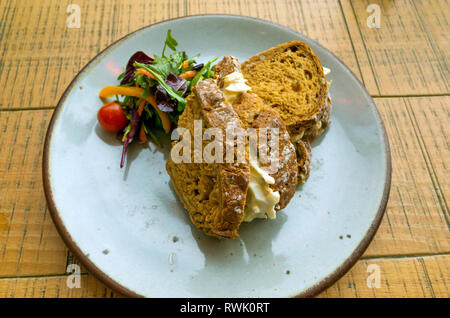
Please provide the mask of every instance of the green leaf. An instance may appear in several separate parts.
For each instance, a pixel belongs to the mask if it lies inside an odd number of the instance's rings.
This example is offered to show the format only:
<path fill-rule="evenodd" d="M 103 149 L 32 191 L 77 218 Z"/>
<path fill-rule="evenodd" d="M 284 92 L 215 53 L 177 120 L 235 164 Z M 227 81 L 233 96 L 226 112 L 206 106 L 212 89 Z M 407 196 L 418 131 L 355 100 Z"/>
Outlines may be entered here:
<path fill-rule="evenodd" d="M 183 112 L 185 108 L 186 104 L 184 104 L 178 103 L 177 108 L 178 112 Z M 177 120 L 179 118 L 175 119 Z M 176 120 L 175 122 L 176 124 Z"/>
<path fill-rule="evenodd" d="M 171 34 L 171 30 L 169 29 L 167 33 L 166 41 L 169 47 L 174 51 L 175 51 L 177 46 L 178 46 L 178 42 L 173 38 Z"/>
<path fill-rule="evenodd" d="M 171 30 L 169 29 L 167 32 L 167 34 L 164 47 L 163 49 L 162 56 L 164 56 L 164 54 L 166 46 L 168 46 L 171 50 L 176 51 L 176 47 L 178 46 L 178 42 L 173 38 L 171 34 Z"/>
<path fill-rule="evenodd" d="M 148 108 L 147 103 L 144 108 L 146 115 L 146 119 L 149 119 L 153 117 L 153 112 Z"/>
<path fill-rule="evenodd" d="M 196 75 L 192 80 L 190 84 L 190 89 L 203 79 L 203 76 L 206 71 L 208 75 L 210 73 L 210 68 L 211 64 L 217 60 L 218 58 L 219 57 L 215 57 L 215 58 L 207 62 L 204 66 Z M 209 72 L 207 72 L 208 70 Z"/>
<path fill-rule="evenodd" d="M 186 104 L 186 100 L 175 92 L 171 87 L 166 84 L 164 80 L 153 67 L 153 65 L 147 65 L 136 62 L 135 61 L 134 66 L 135 66 L 143 68 L 151 73 L 156 79 L 159 84 L 166 90 L 170 97 L 176 100 L 180 103 L 184 105 Z"/>
<path fill-rule="evenodd" d="M 205 75 L 205 78 L 209 78 L 213 77 L 213 74 L 211 68 L 208 68 Z"/>
<path fill-rule="evenodd" d="M 132 97 L 130 96 L 125 96 L 123 101 L 122 104 L 128 106 L 129 106 L 130 102 L 132 99 Z"/>
<path fill-rule="evenodd" d="M 155 126 L 159 128 L 162 128 L 162 122 L 159 116 L 155 116 Z"/>
<path fill-rule="evenodd" d="M 200 54 L 198 54 L 194 56 L 186 59 L 188 62 L 193 62 L 194 64 L 196 60 L 199 56 L 200 58 Z"/>
<path fill-rule="evenodd" d="M 166 78 L 169 74 L 172 68 L 170 62 L 168 58 L 164 56 L 160 57 L 156 55 L 155 54 L 153 63 L 151 64 L 154 69 L 163 77 Z"/>
<path fill-rule="evenodd" d="M 142 97 L 146 97 L 150 96 L 150 94 L 148 90 L 149 89 L 144 89 L 142 93 Z"/>
<path fill-rule="evenodd" d="M 186 57 L 186 55 L 184 51 L 182 52 L 177 52 L 173 53 L 170 57 L 171 61 L 170 60 L 172 71 L 173 73 L 179 75 L 179 72 L 182 68 L 182 64 Z"/>
<path fill-rule="evenodd" d="M 142 88 L 146 89 L 149 85 L 149 84 L 147 80 L 147 76 L 143 75 L 144 74 L 139 74 L 136 78 L 136 83 Z"/>
<path fill-rule="evenodd" d="M 131 129 L 131 120 L 130 118 L 130 122 L 127 126 L 125 130 L 122 138 L 122 142 L 124 142 L 127 136 Z M 127 117 L 128 119 L 128 116 Z"/>

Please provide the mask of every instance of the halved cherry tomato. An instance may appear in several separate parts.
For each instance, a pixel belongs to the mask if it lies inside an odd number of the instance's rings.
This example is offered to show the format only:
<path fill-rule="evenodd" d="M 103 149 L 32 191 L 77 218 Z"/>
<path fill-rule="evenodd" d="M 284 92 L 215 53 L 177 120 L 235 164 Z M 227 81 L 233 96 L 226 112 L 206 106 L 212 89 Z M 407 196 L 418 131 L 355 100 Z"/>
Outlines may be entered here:
<path fill-rule="evenodd" d="M 97 116 L 99 122 L 102 127 L 106 130 L 112 132 L 118 132 L 125 128 L 128 123 L 128 120 L 122 108 L 118 102 L 112 102 L 102 106 L 99 110 Z"/>

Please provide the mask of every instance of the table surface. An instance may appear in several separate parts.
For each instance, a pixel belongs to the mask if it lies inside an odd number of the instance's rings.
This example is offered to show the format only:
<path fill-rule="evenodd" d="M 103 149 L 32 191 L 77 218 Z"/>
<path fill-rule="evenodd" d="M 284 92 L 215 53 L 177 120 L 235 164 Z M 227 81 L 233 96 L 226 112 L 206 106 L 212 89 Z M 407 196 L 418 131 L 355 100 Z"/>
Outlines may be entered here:
<path fill-rule="evenodd" d="M 203 13 L 227 13 L 258 17 L 288 26 L 316 40 L 333 52 L 353 70 L 373 97 L 385 123 L 391 147 L 393 172 L 391 191 L 386 213 L 374 239 L 362 257 L 346 275 L 318 297 L 450 297 L 450 227 L 449 223 L 450 177 L 449 173 L 450 157 L 450 95 L 449 90 L 450 6 L 447 0 L 412 1 L 350 0 L 295 1 L 254 0 L 246 1 L 224 0 L 101 0 L 51 1 L 1 0 L 0 8 L 0 87 L 4 87 L 0 99 L 0 297 L 116 297 L 121 296 L 106 287 L 81 266 L 81 288 L 68 288 L 66 266 L 78 262 L 62 241 L 50 217 L 43 191 L 41 169 L 44 136 L 51 116 L 59 98 L 77 72 L 95 55 L 117 39 L 139 28 L 165 19 Z M 381 28 L 368 28 L 366 7 L 372 3 L 378 4 L 381 10 Z M 67 8 L 72 2 L 80 5 L 81 28 L 67 28 Z M 380 284 L 375 288 L 368 288 L 373 263 L 380 271 Z"/>

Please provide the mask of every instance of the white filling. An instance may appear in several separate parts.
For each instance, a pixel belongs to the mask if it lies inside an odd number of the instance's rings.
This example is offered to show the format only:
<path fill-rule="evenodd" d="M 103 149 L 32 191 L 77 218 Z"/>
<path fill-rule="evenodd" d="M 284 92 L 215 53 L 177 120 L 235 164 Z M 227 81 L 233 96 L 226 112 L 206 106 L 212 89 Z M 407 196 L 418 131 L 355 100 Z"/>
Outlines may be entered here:
<path fill-rule="evenodd" d="M 275 183 L 274 178 L 269 175 L 260 165 L 258 160 L 250 155 L 249 163 L 250 167 L 250 177 L 244 214 L 244 221 L 249 222 L 257 218 L 266 218 L 273 219 L 276 217 L 275 206 L 279 203 L 280 195 L 278 191 L 275 192 L 268 186 Z"/>
<path fill-rule="evenodd" d="M 223 93 L 224 91 L 224 96 L 225 100 L 231 103 L 235 102 L 239 96 L 241 94 L 250 90 L 251 90 L 251 87 L 247 85 L 242 73 L 237 71 L 229 74 L 223 78 L 224 82 Z"/>

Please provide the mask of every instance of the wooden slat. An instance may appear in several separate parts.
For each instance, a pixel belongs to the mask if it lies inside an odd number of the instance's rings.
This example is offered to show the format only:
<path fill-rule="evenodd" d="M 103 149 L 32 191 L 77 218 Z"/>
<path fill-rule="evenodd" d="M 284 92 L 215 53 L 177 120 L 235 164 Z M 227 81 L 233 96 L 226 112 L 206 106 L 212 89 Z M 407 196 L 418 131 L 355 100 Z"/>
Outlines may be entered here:
<path fill-rule="evenodd" d="M 361 77 L 345 22 L 338 0 L 327 1 L 323 0 L 317 1 L 269 0 L 253 0 L 249 1 L 229 0 L 208 1 L 202 0 L 189 0 L 187 3 L 187 14 L 210 14 L 215 13 L 236 14 L 255 17 L 275 22 L 289 27 L 304 34 L 317 41 L 330 50 L 346 63 L 359 78 Z"/>
<path fill-rule="evenodd" d="M 419 98 L 410 98 L 406 99 L 406 103 L 409 109 L 412 120 L 417 125 L 417 137 L 421 142 L 424 156 L 428 162 L 428 171 L 433 180 L 435 189 L 439 196 L 441 208 L 444 214 L 448 217 L 449 212 L 450 192 L 450 119 L 450 97 L 435 98 L 425 97 Z"/>
<path fill-rule="evenodd" d="M 440 257 L 424 257 L 422 265 L 425 271 L 426 277 L 432 287 L 432 291 L 436 297 L 443 297 L 450 298 L 450 265 L 449 256 L 444 258 Z"/>
<path fill-rule="evenodd" d="M 84 274 L 80 276 L 80 288 L 69 288 L 71 280 L 71 278 L 65 275 L 57 276 L 41 277 L 19 278 L 0 279 L 0 298 L 7 298 L 59 298 L 77 297 L 101 298 L 120 297 L 122 296 L 113 292 L 99 281 L 91 275 Z M 69 285 L 67 283 L 69 278 Z"/>
<path fill-rule="evenodd" d="M 364 78 L 368 72 L 373 72 L 378 90 L 371 89 L 371 94 L 392 95 L 409 95 L 446 94 L 450 92 L 449 83 L 450 76 L 448 71 L 449 51 L 449 43 L 448 39 L 450 32 L 448 16 L 448 2 L 444 0 L 429 1 L 418 8 L 413 0 L 404 0 L 392 1 L 388 0 L 378 1 L 363 0 L 351 1 L 348 5 L 346 0 L 342 0 L 345 17 L 350 21 L 356 18 L 358 28 L 351 28 L 350 32 L 353 40 Z M 381 10 L 381 27 L 372 29 L 367 26 L 367 19 L 369 14 L 366 10 L 370 3 L 379 3 Z M 365 57 L 366 53 L 368 57 L 368 62 Z"/>
<path fill-rule="evenodd" d="M 392 180 L 390 196 L 388 203 L 386 214 L 374 239 L 364 256 L 409 255 L 450 252 L 450 239 L 447 222 L 441 207 L 439 194 L 436 190 L 433 180 L 429 174 L 428 163 L 422 151 L 421 142 L 416 134 L 417 124 L 411 119 L 409 107 L 406 105 L 410 98 L 378 98 L 376 103 L 385 124 L 390 143 L 392 159 Z M 432 97 L 433 103 L 429 103 L 430 112 L 438 111 L 438 105 L 446 99 L 446 97 Z M 439 144 L 448 142 L 445 136 L 437 134 L 433 138 Z"/>
<path fill-rule="evenodd" d="M 443 256 L 419 257 L 399 259 L 378 259 L 358 261 L 352 269 L 342 278 L 336 283 L 328 289 L 320 294 L 319 297 L 349 297 L 347 298 L 360 297 L 364 298 L 371 297 L 392 297 L 396 298 L 419 297 L 431 297 L 448 298 L 450 295 L 450 255 Z M 370 288 L 370 283 L 375 283 L 369 275 L 373 274 L 374 268 L 368 265 L 379 266 L 380 272 L 380 283 L 379 288 Z M 369 279 L 369 287 L 367 282 Z"/>
<path fill-rule="evenodd" d="M 448 0 L 446 1 L 442 0 L 438 1 L 432 0 L 423 0 L 421 1 L 412 1 L 412 3 L 415 7 L 418 18 L 424 31 L 426 32 L 429 43 L 435 54 L 438 58 L 443 73 L 447 81 L 447 94 L 449 91 L 448 81 L 450 78 L 450 70 L 449 72 L 450 63 L 450 9 Z"/>
<path fill-rule="evenodd" d="M 340 0 L 341 7 L 348 29 L 350 37 L 353 47 L 355 55 L 357 59 L 361 74 L 362 80 L 366 88 L 370 94 L 375 95 L 380 95 L 380 92 L 370 62 L 365 45 L 363 41 L 361 31 L 360 33 L 358 23 L 353 12 L 352 6 L 350 0 Z"/>
<path fill-rule="evenodd" d="M 60 274 L 65 272 L 67 249 L 59 236 L 48 212 L 42 186 L 41 167 L 43 141 L 51 111 L 44 110 L 40 111 L 8 112 L 0 111 L 0 129 L 1 133 L 0 144 L 0 213 L 3 224 L 0 228 L 0 277 L 16 275 Z"/>
<path fill-rule="evenodd" d="M 158 1 L 135 0 L 93 1 L 85 0 L 75 1 L 81 7 L 81 27 L 72 29 L 66 26 L 67 15 L 66 10 L 68 5 L 74 3 L 70 0 L 58 1 L 41 1 L 13 0 L 3 4 L 0 8 L 0 68 L 0 85 L 3 91 L 9 93 L 0 95 L 0 108 L 54 107 L 65 89 L 73 78 L 84 65 L 99 52 L 116 40 L 137 29 L 155 22 L 183 15 L 183 0 Z"/>

